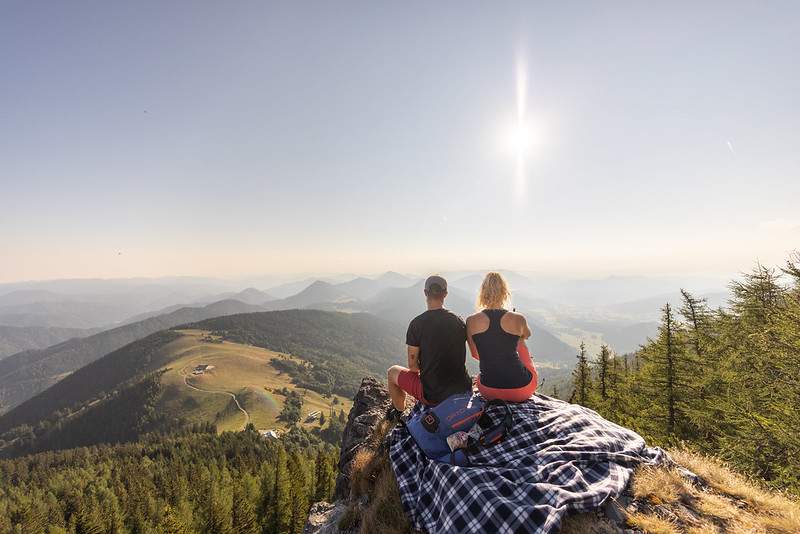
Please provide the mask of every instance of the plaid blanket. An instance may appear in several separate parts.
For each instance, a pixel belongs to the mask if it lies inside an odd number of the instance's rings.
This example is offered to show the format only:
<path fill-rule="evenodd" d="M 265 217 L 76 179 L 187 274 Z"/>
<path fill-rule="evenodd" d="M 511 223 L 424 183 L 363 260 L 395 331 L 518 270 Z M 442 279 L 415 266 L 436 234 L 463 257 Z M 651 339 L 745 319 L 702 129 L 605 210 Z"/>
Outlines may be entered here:
<path fill-rule="evenodd" d="M 471 467 L 458 467 L 433 461 L 426 457 L 404 426 L 398 425 L 388 437 L 391 464 L 397 479 L 401 500 L 414 528 L 431 534 L 487 532 L 494 534 L 529 532 L 546 533 L 558 531 L 563 517 L 569 512 L 580 512 L 595 509 L 611 496 L 616 496 L 625 489 L 636 463 L 659 463 L 667 460 L 666 452 L 657 448 L 647 448 L 642 437 L 630 430 L 609 422 L 592 410 L 542 395 L 535 395 L 525 403 L 511 404 L 514 422 L 511 430 L 501 442 L 470 455 Z M 504 414 L 503 406 L 492 406 L 486 411 L 496 421 Z"/>

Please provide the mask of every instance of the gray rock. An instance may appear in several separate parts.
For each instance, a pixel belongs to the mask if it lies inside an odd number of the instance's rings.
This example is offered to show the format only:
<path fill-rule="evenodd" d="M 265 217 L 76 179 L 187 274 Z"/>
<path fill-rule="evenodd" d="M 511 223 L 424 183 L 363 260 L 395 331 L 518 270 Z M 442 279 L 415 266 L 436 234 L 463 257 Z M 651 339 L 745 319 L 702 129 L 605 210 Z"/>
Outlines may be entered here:
<path fill-rule="evenodd" d="M 308 518 L 303 530 L 303 534 L 337 534 L 340 532 L 338 526 L 339 521 L 346 508 L 345 504 L 340 502 L 334 503 L 322 502 L 313 503 L 311 507 Z"/>
<path fill-rule="evenodd" d="M 612 522 L 617 525 L 624 525 L 627 518 L 627 514 L 623 505 L 614 498 L 610 498 L 604 503 L 602 511 L 605 516 Z"/>
<path fill-rule="evenodd" d="M 390 396 L 385 386 L 372 377 L 363 378 L 360 388 L 354 398 L 354 403 L 349 414 L 343 433 L 338 466 L 339 473 L 337 477 L 334 497 L 338 500 L 348 498 L 350 489 L 350 465 L 355 455 L 370 435 L 378 421 L 383 418 L 390 404 Z"/>
<path fill-rule="evenodd" d="M 693 485 L 701 489 L 707 488 L 707 484 L 705 480 L 701 477 L 688 469 L 682 466 L 676 464 L 675 467 L 676 470 L 679 474 Z"/>

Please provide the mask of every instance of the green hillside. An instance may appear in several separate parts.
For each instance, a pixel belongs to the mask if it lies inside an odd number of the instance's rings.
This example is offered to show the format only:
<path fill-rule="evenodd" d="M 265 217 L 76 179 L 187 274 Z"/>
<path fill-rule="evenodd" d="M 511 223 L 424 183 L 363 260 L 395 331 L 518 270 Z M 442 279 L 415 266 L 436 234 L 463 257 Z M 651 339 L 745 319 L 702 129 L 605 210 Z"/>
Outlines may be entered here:
<path fill-rule="evenodd" d="M 43 392 L 0 417 L 0 450 L 7 456 L 36 451 L 138 439 L 142 434 L 211 425 L 220 430 L 239 430 L 251 422 L 257 430 L 282 429 L 299 418 L 298 426 L 319 429 L 319 424 L 304 422 L 310 412 L 319 411 L 330 421 L 330 415 L 348 411 L 358 377 L 385 369 L 401 342 L 371 316 L 315 311 L 289 311 L 238 315 L 209 322 L 215 326 L 228 328 L 212 334 L 209 330 L 163 330 L 117 350 L 76 371 Z M 288 350 L 279 351 L 237 342 L 233 338 L 277 344 Z M 212 366 L 199 375 L 192 372 L 198 365 Z M 298 407 L 287 414 L 284 409 L 289 400 Z"/>
<path fill-rule="evenodd" d="M 217 332 L 225 340 L 253 345 L 284 353 L 295 355 L 311 363 L 310 367 L 299 368 L 288 363 L 284 369 L 298 379 L 301 385 L 322 393 L 335 393 L 350 396 L 355 393 L 362 377 L 370 374 L 383 376 L 388 366 L 405 360 L 405 345 L 392 324 L 368 314 L 351 314 L 313 310 L 287 310 L 281 311 L 234 315 L 215 318 L 195 323 L 187 327 Z"/>
<path fill-rule="evenodd" d="M 91 336 L 78 339 L 71 339 L 42 350 L 32 350 L 12 355 L 0 360 L 0 414 L 12 408 L 42 392 L 69 374 L 126 345 L 156 332 L 185 323 L 223 315 L 253 311 L 260 308 L 230 300 L 217 302 L 203 307 L 186 307 L 161 315 L 101 332 Z"/>
<path fill-rule="evenodd" d="M 163 349 L 174 356 L 161 376 L 161 384 L 164 390 L 157 407 L 159 412 L 193 423 L 210 422 L 215 424 L 218 430 L 241 430 L 250 422 L 258 429 L 286 428 L 286 422 L 278 419 L 287 397 L 284 391 L 296 391 L 303 397 L 299 423 L 309 429 L 318 423 L 305 423 L 307 416 L 316 410 L 329 416 L 331 411 L 348 413 L 352 403 L 349 397 L 322 394 L 295 386 L 290 376 L 272 364 L 272 360 L 290 361 L 303 366 L 304 361 L 286 354 L 278 353 L 261 348 L 224 341 L 209 336 L 208 331 L 182 330 L 179 337 Z M 213 367 L 199 375 L 192 374 L 197 365 L 208 365 Z"/>

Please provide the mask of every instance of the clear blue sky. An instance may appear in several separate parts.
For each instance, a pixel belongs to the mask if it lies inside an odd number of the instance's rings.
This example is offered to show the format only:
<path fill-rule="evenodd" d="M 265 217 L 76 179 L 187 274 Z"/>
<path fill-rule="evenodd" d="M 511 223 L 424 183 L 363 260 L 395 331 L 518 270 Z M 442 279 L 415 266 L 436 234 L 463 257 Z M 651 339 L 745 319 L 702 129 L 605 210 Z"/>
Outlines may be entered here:
<path fill-rule="evenodd" d="M 800 67 L 800 5 L 796 2 L 600 2 L 452 3 L 302 2 L 40 2 L 5 0 L 0 13 L 0 281 L 77 276 L 234 275 L 259 272 L 316 271 L 444 270 L 491 267 L 598 275 L 617 273 L 729 273 L 748 268 L 755 259 L 778 264 L 800 241 Z M 525 125 L 536 135 L 536 145 L 525 151 L 524 188 L 517 182 L 516 157 L 500 143 L 517 112 L 517 79 L 520 68 L 527 75 Z"/>

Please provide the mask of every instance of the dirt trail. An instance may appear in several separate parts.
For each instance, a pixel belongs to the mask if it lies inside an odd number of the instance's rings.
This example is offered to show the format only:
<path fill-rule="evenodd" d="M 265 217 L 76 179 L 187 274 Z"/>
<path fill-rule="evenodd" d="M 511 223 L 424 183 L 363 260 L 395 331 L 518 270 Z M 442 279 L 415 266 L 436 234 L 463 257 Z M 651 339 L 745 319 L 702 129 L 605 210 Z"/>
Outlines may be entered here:
<path fill-rule="evenodd" d="M 230 396 L 234 401 L 237 407 L 245 416 L 245 421 L 241 428 L 242 431 L 250 422 L 251 420 L 249 413 L 242 407 L 235 394 L 228 391 L 220 390 L 208 390 L 199 388 L 187 382 L 189 377 L 185 375 L 184 370 L 180 370 L 183 377 L 184 384 L 188 387 L 197 391 L 213 394 L 222 394 Z"/>

